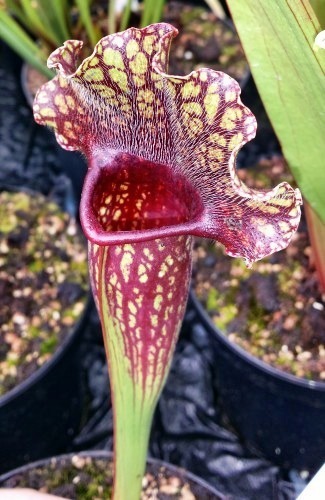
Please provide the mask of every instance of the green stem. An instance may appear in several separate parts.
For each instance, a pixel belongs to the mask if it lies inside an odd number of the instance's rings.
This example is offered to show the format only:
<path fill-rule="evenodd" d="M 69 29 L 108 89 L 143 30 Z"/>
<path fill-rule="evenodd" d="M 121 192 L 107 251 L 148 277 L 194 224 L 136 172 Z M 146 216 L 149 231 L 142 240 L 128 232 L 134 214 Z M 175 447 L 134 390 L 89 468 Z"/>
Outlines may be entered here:
<path fill-rule="evenodd" d="M 116 32 L 116 9 L 115 0 L 109 0 L 108 5 L 108 34 L 112 34 Z"/>
<path fill-rule="evenodd" d="M 80 16 L 85 27 L 90 43 L 90 48 L 91 46 L 95 46 L 99 39 L 98 33 L 96 31 L 91 15 L 90 8 L 88 0 L 87 1 L 81 0 L 76 0 L 77 5 L 78 5 Z"/>
<path fill-rule="evenodd" d="M 101 320 L 110 377 L 114 418 L 114 487 L 113 500 L 139 500 L 146 463 L 147 450 L 151 424 L 157 401 L 167 376 L 186 305 L 191 269 L 192 237 L 181 236 L 130 244 L 111 246 L 99 246 L 90 244 L 89 257 L 90 273 L 94 295 Z"/>
<path fill-rule="evenodd" d="M 123 10 L 121 21 L 120 30 L 123 31 L 129 27 L 129 23 L 131 12 L 131 8 L 132 0 L 127 0 L 127 2 Z"/>
<path fill-rule="evenodd" d="M 134 387 L 131 380 L 127 380 L 128 374 L 124 367 L 119 366 L 120 381 L 123 380 L 123 390 L 117 390 L 121 385 L 117 381 L 113 374 L 116 367 L 110 369 L 110 373 L 111 387 L 115 387 L 114 396 L 114 460 L 115 464 L 114 477 L 114 489 L 113 500 L 139 500 L 141 492 L 142 481 L 145 471 L 148 445 L 151 425 L 156 404 L 156 400 L 144 401 L 140 392 L 140 388 Z"/>
<path fill-rule="evenodd" d="M 313 255 L 315 259 L 315 265 L 321 290 L 324 294 L 325 290 L 325 225 L 315 211 L 311 207 L 306 201 L 304 205 L 307 219 L 309 234 L 310 239 L 313 251 Z"/>
<path fill-rule="evenodd" d="M 130 365 L 129 360 L 125 355 L 122 342 L 123 334 L 119 326 L 112 316 L 104 312 L 110 310 L 105 289 L 101 295 L 101 316 L 106 354 L 108 361 L 110 384 L 112 396 L 114 419 L 114 490 L 112 500 L 139 500 L 141 492 L 142 480 L 145 471 L 148 443 L 152 419 L 158 395 L 154 398 L 146 398 L 140 385 L 136 384 L 130 375 Z M 107 248 L 103 252 L 103 283 L 105 283 L 107 252 Z"/>

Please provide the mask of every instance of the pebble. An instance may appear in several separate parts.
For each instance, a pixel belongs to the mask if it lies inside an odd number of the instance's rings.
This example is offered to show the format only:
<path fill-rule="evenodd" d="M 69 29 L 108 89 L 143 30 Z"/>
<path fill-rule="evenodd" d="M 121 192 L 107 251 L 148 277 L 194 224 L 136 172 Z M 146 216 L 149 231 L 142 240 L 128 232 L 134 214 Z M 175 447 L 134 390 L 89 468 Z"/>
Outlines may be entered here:
<path fill-rule="evenodd" d="M 285 320 L 283 324 L 283 328 L 290 331 L 291 330 L 296 326 L 297 318 L 295 315 L 289 315 Z"/>
<path fill-rule="evenodd" d="M 86 459 L 83 457 L 76 455 L 74 455 L 71 460 L 72 464 L 78 469 L 82 469 L 86 464 Z"/>
<path fill-rule="evenodd" d="M 297 355 L 297 359 L 302 362 L 307 361 L 312 358 L 312 353 L 308 351 L 303 351 Z"/>
<path fill-rule="evenodd" d="M 190 51 L 185 51 L 184 54 L 184 58 L 187 60 L 192 60 L 193 58 L 193 53 Z"/>
<path fill-rule="evenodd" d="M 159 492 L 170 495 L 175 495 L 178 493 L 179 489 L 179 487 L 172 484 L 164 484 L 159 487 Z"/>
<path fill-rule="evenodd" d="M 322 311 L 324 310 L 324 305 L 322 303 L 318 302 L 315 301 L 312 305 L 312 306 L 315 310 Z"/>
<path fill-rule="evenodd" d="M 13 314 L 12 318 L 14 323 L 21 326 L 26 323 L 27 319 L 25 316 L 20 313 L 17 312 Z"/>
<path fill-rule="evenodd" d="M 181 499 L 184 500 L 195 500 L 195 497 L 191 491 L 190 492 L 189 485 L 185 484 L 181 491 Z"/>
<path fill-rule="evenodd" d="M 9 247 L 6 240 L 2 240 L 1 242 L 0 240 L 0 252 L 3 254 L 7 254 L 9 251 Z M 0 155 L 1 157 L 1 152 Z"/>

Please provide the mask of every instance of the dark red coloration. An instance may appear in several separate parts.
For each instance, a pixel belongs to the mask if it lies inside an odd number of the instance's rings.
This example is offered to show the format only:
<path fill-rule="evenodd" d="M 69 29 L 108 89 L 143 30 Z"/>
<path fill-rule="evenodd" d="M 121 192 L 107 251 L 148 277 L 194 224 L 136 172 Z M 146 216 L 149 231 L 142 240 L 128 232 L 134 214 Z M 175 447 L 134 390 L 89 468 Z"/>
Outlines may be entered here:
<path fill-rule="evenodd" d="M 198 194 L 183 175 L 177 174 L 171 175 L 171 171 L 167 166 L 151 162 L 126 153 L 116 153 L 110 164 L 100 168 L 95 165 L 90 169 L 86 179 L 81 206 L 81 219 L 85 233 L 91 241 L 100 244 L 143 241 L 168 235 L 184 234 L 188 228 L 198 222 L 203 212 L 203 206 Z"/>
<path fill-rule="evenodd" d="M 169 365 L 186 304 L 191 267 L 191 254 L 192 246 L 190 237 L 180 236 L 119 246 L 105 247 L 91 246 L 89 257 L 92 266 L 100 269 L 99 280 L 94 279 L 95 274 L 91 272 L 94 292 L 98 300 L 99 309 L 104 325 L 107 312 L 115 327 L 117 339 L 112 337 L 112 332 L 106 338 L 109 360 L 113 356 L 120 357 L 113 345 L 116 339 L 123 358 L 129 363 L 129 371 L 134 383 L 142 387 L 148 398 L 155 397 L 158 388 L 161 388 Z M 107 301 L 108 311 L 104 308 Z"/>
<path fill-rule="evenodd" d="M 172 37 L 177 33 L 172 26 L 162 23 L 139 30 L 133 28 L 102 39 L 97 45 L 92 56 L 83 61 L 77 69 L 75 65 L 80 47 L 80 42 L 70 41 L 52 54 L 49 65 L 58 69 L 59 76 L 39 90 L 34 107 L 36 121 L 54 126 L 60 144 L 67 149 L 79 149 L 87 156 L 90 168 L 85 187 L 81 208 L 85 231 L 90 239 L 101 244 L 142 241 L 169 235 L 189 234 L 209 237 L 220 241 L 230 255 L 244 257 L 248 264 L 286 246 L 297 226 L 300 216 L 300 194 L 284 182 L 268 194 L 250 190 L 239 181 L 235 169 L 235 157 L 240 147 L 255 135 L 256 122 L 253 115 L 240 101 L 240 89 L 237 83 L 227 75 L 203 68 L 185 77 L 167 75 L 168 53 Z M 176 198 L 186 207 L 188 197 L 193 198 L 186 215 L 167 222 L 165 214 L 155 215 L 156 223 L 143 225 L 141 230 L 134 224 L 133 215 L 128 223 L 124 213 L 125 223 L 121 231 L 115 231 L 116 224 L 106 226 L 106 234 L 91 214 L 89 203 L 103 168 L 110 168 L 118 160 L 122 169 L 127 163 L 128 175 L 132 175 L 134 192 L 141 191 L 141 177 L 146 177 L 150 185 L 164 186 L 165 195 L 168 182 L 176 192 L 179 179 L 186 192 L 181 190 Z M 150 163 L 153 173 L 149 180 L 145 162 Z M 131 165 L 137 162 L 137 177 L 133 176 Z M 110 212 L 118 210 L 113 203 Z"/>

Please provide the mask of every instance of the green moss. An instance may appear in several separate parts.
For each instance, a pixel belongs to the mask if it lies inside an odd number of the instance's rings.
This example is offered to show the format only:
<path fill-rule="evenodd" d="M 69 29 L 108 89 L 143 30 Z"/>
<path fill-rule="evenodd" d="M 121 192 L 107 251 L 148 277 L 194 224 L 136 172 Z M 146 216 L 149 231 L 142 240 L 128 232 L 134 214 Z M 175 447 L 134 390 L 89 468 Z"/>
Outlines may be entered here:
<path fill-rule="evenodd" d="M 18 218 L 14 212 L 29 212 L 30 208 L 30 200 L 29 196 L 24 193 L 16 193 L 4 192 L 1 194 L 0 215 L 0 232 L 5 234 L 9 233 L 14 230 L 17 226 L 18 222 Z M 13 206 L 13 210 L 9 208 Z"/>
<path fill-rule="evenodd" d="M 6 359 L 6 363 L 8 367 L 14 366 L 18 366 L 20 364 L 20 360 L 19 356 L 18 358 L 13 358 L 7 357 Z"/>
<path fill-rule="evenodd" d="M 62 318 L 66 319 L 67 318 L 71 318 L 75 319 L 77 314 L 79 317 L 79 313 L 76 313 L 76 312 L 73 306 L 72 306 L 65 309 L 62 314 Z"/>
<path fill-rule="evenodd" d="M 28 265 L 29 272 L 30 271 L 33 273 L 38 273 L 45 269 L 45 264 L 41 260 L 37 260 L 32 262 Z"/>
<path fill-rule="evenodd" d="M 13 193 L 7 192 L 9 193 L 4 193 L 5 198 L 7 202 L 11 202 L 13 206 L 14 206 L 16 211 L 25 212 L 29 212 L 31 204 L 31 198 L 29 194 L 21 192 L 11 192 Z"/>
<path fill-rule="evenodd" d="M 14 230 L 17 225 L 17 218 L 12 214 L 6 214 L 4 208 L 0 206 L 0 232 L 5 234 L 9 233 Z"/>
<path fill-rule="evenodd" d="M 17 476 L 17 486 L 22 487 L 29 487 L 37 485 L 37 489 L 41 487 L 47 492 L 61 496 L 63 492 L 65 497 L 67 489 L 64 489 L 68 486 L 70 494 L 75 498 L 82 500 L 92 500 L 95 498 L 111 498 L 112 492 L 112 463 L 99 459 L 85 462 L 80 468 L 75 466 L 69 461 L 57 464 L 55 463 L 47 468 L 42 468 L 34 469 L 24 475 Z"/>
<path fill-rule="evenodd" d="M 219 305 L 219 293 L 216 288 L 211 288 L 208 293 L 206 305 L 206 307 L 209 312 L 217 310 Z"/>
<path fill-rule="evenodd" d="M 87 261 L 78 262 L 74 261 L 72 261 L 70 267 L 71 273 L 75 273 L 77 277 L 78 276 L 87 274 L 88 266 Z"/>
<path fill-rule="evenodd" d="M 36 327 L 32 325 L 29 325 L 27 336 L 30 338 L 37 338 L 39 337 L 41 332 L 40 328 Z"/>
<path fill-rule="evenodd" d="M 56 336 L 52 335 L 43 341 L 40 346 L 40 351 L 41 355 L 48 354 L 52 354 L 57 346 L 58 344 L 58 339 Z"/>
<path fill-rule="evenodd" d="M 220 319 L 218 319 L 218 325 L 222 330 L 226 330 L 228 326 L 236 317 L 238 313 L 237 306 L 232 303 L 227 304 L 229 305 L 222 306 L 219 310 L 220 315 Z"/>
<path fill-rule="evenodd" d="M 104 487 L 106 480 L 105 473 L 97 472 L 96 476 L 92 477 L 88 485 L 80 484 L 76 484 L 76 490 L 77 498 L 84 500 L 92 500 L 95 498 L 110 498 L 112 493 L 111 488 Z M 105 496 L 102 495 L 105 493 Z"/>
<path fill-rule="evenodd" d="M 281 273 L 278 274 L 277 279 L 278 279 L 282 295 L 287 295 L 291 296 L 292 294 L 292 288 L 295 284 L 295 281 L 293 279 L 293 274 L 301 268 L 301 264 L 298 262 L 291 261 L 287 266 L 287 267 L 282 269 Z"/>
<path fill-rule="evenodd" d="M 238 51 L 238 47 L 235 45 L 228 45 L 223 47 L 223 54 L 229 57 L 232 57 L 236 55 Z"/>
<path fill-rule="evenodd" d="M 182 25 L 186 26 L 193 21 L 197 21 L 199 17 L 207 11 L 200 7 L 195 7 L 197 8 L 186 9 L 182 10 L 182 12 L 180 16 L 180 20 Z"/>

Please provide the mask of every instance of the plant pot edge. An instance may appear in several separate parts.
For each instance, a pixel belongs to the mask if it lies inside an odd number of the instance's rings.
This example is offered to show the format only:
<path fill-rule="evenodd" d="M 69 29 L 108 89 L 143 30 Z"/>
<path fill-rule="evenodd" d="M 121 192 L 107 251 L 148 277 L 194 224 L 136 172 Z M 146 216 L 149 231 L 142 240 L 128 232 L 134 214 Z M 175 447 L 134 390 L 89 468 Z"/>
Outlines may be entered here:
<path fill-rule="evenodd" d="M 293 469 L 299 471 L 306 470 L 312 474 L 316 472 L 324 461 L 325 430 L 323 424 L 325 416 L 325 383 L 310 381 L 288 374 L 268 365 L 230 341 L 214 324 L 191 290 L 190 301 L 196 316 L 194 320 L 204 328 L 212 337 L 211 346 L 214 358 L 214 382 L 220 406 L 229 423 L 247 449 L 257 457 L 266 458 L 286 471 Z"/>
<path fill-rule="evenodd" d="M 79 353 L 85 330 L 88 326 L 93 305 L 93 301 L 89 279 L 85 285 L 82 301 L 82 307 L 74 319 L 72 325 L 65 327 L 66 334 L 49 358 L 40 366 L 0 397 L 0 473 L 9 470 L 26 462 L 63 451 L 71 444 L 73 438 L 80 429 L 80 425 L 84 411 L 81 404 L 82 398 L 82 367 Z M 30 196 L 39 192 L 34 190 L 7 186 L 3 189 L 12 192 L 24 192 Z M 77 394 L 81 403 L 76 400 Z"/>
<path fill-rule="evenodd" d="M 54 459 L 60 460 L 65 459 L 70 459 L 74 456 L 87 457 L 103 459 L 113 460 L 113 453 L 106 450 L 90 450 L 88 451 L 72 452 L 42 459 L 29 463 L 11 470 L 0 475 L 0 489 L 2 484 L 13 476 L 27 470 L 27 471 L 36 467 L 40 467 Z M 151 464 L 160 467 L 165 467 L 167 468 L 178 476 L 187 478 L 201 487 L 207 490 L 208 493 L 215 495 L 215 498 L 221 500 L 230 500 L 232 498 L 220 492 L 206 481 L 189 471 L 183 468 L 159 459 L 148 457 L 147 460 L 147 464 Z"/>

